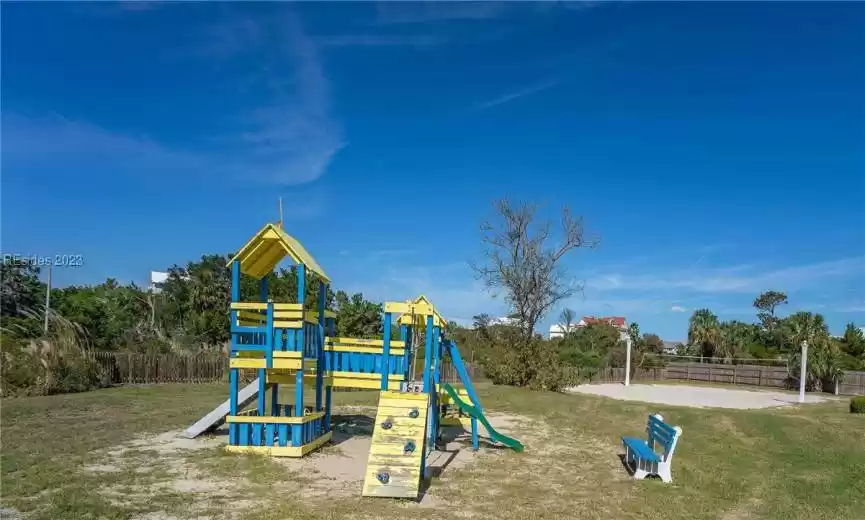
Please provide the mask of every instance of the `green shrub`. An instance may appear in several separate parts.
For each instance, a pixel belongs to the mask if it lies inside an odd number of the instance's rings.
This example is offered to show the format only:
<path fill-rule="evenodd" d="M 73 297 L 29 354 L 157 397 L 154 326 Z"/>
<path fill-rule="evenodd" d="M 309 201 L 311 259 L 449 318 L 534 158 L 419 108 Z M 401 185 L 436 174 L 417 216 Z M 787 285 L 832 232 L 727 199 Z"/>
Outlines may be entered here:
<path fill-rule="evenodd" d="M 852 397 L 850 403 L 850 413 L 861 413 L 865 414 L 865 396 Z"/>
<path fill-rule="evenodd" d="M 486 375 L 495 384 L 529 387 L 538 390 L 558 391 L 577 383 L 573 379 L 575 372 L 567 365 L 561 362 L 557 344 L 536 337 L 527 341 L 515 327 L 497 327 L 497 329 L 486 338 L 488 343 L 483 350 L 480 361 Z"/>

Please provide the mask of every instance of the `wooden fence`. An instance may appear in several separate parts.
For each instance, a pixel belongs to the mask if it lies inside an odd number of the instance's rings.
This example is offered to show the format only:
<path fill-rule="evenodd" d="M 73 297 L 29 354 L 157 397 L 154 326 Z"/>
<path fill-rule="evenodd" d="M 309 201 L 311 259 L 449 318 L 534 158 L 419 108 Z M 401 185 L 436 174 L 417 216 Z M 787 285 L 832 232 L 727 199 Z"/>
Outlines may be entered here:
<path fill-rule="evenodd" d="M 92 359 L 101 367 L 104 386 L 127 384 L 204 383 L 228 381 L 229 360 L 223 353 L 179 354 L 151 354 L 120 352 L 96 352 L 91 354 Z M 441 369 L 441 381 L 452 383 L 459 382 L 459 377 L 453 364 L 448 361 L 443 361 Z M 466 369 L 473 380 L 485 380 L 479 367 L 466 363 Z M 253 381 L 256 376 L 255 370 L 241 370 L 241 383 Z"/>
<path fill-rule="evenodd" d="M 654 368 L 636 368 L 632 370 L 631 381 L 660 381 L 673 380 L 707 382 L 782 388 L 798 388 L 798 382 L 790 380 L 786 367 L 772 366 L 687 363 L 670 363 L 664 367 Z M 625 375 L 625 368 L 603 368 L 599 370 L 579 368 L 575 368 L 573 376 L 578 380 L 592 382 L 623 382 Z M 838 395 L 865 395 L 865 372 L 845 371 L 838 382 Z"/>

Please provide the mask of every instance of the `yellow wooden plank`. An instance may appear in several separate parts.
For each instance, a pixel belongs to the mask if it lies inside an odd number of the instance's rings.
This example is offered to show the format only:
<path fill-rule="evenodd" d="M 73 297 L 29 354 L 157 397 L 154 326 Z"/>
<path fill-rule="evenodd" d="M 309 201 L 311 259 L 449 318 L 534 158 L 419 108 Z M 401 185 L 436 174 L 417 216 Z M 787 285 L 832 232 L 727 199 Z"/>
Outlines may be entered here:
<path fill-rule="evenodd" d="M 392 400 L 390 399 L 407 400 L 415 400 L 419 401 L 428 402 L 429 396 L 425 393 L 417 393 L 393 391 L 383 391 L 380 396 L 380 400 L 383 399 Z M 403 376 L 399 376 L 400 378 Z"/>
<path fill-rule="evenodd" d="M 325 345 L 325 351 L 342 352 L 376 354 L 383 354 L 383 347 L 346 346 L 340 345 Z M 390 355 L 401 356 L 405 354 L 405 349 L 401 348 L 390 348 Z"/>
<path fill-rule="evenodd" d="M 236 310 L 244 309 L 245 310 L 266 310 L 267 306 L 267 303 L 255 302 L 233 302 L 230 304 L 230 308 Z"/>
<path fill-rule="evenodd" d="M 336 378 L 336 377 L 350 379 L 364 379 L 381 380 L 381 373 L 367 373 L 344 371 L 334 371 L 329 374 Z M 404 379 L 404 375 L 398 374 L 389 374 L 387 379 L 394 381 L 401 381 Z"/>
<path fill-rule="evenodd" d="M 405 452 L 405 438 L 403 441 L 399 443 L 387 444 L 372 444 L 370 450 L 370 455 L 394 457 L 397 460 L 406 460 L 413 461 L 413 459 L 421 457 L 423 451 L 422 446 L 416 444 L 413 452 Z"/>
<path fill-rule="evenodd" d="M 415 420 L 423 421 L 427 414 L 427 407 L 423 406 L 423 402 L 411 401 L 411 406 L 401 407 L 391 406 L 389 401 L 382 401 L 378 408 L 377 415 L 385 415 L 410 421 Z M 417 410 L 418 416 L 414 418 L 410 417 L 410 414 L 413 410 Z"/>
<path fill-rule="evenodd" d="M 301 457 L 313 451 L 325 443 L 331 440 L 333 432 L 329 432 L 316 439 L 312 442 L 302 446 L 296 447 L 290 447 L 246 446 L 225 446 L 225 450 L 232 453 L 255 454 L 282 457 Z"/>
<path fill-rule="evenodd" d="M 365 346 L 374 346 L 383 347 L 383 339 L 367 339 L 361 338 L 339 337 L 329 337 L 325 339 L 334 344 L 341 344 Z M 390 340 L 391 347 L 404 347 L 406 342 L 395 340 Z"/>
<path fill-rule="evenodd" d="M 266 358 L 230 358 L 230 368 L 266 368 Z M 272 361 L 272 368 L 277 369 L 299 369 L 301 365 L 301 360 L 299 359 L 274 358 Z"/>
<path fill-rule="evenodd" d="M 275 328 L 298 329 L 302 328 L 302 321 L 298 320 L 294 320 L 290 321 L 282 320 L 276 321 L 276 319 L 273 323 L 273 327 Z"/>
<path fill-rule="evenodd" d="M 299 359 L 303 356 L 301 352 L 293 351 L 272 351 L 272 357 L 277 358 L 288 358 Z M 237 357 L 244 358 L 250 358 L 265 359 L 265 353 L 261 351 L 237 351 Z M 314 358 L 308 358 L 309 360 L 316 361 Z"/>
<path fill-rule="evenodd" d="M 381 384 L 380 380 L 364 379 L 333 377 L 333 388 L 349 388 L 364 389 L 377 390 L 381 388 Z M 401 381 L 388 381 L 388 388 L 391 390 L 399 390 L 401 385 Z"/>
<path fill-rule="evenodd" d="M 288 373 L 274 373 L 271 371 L 266 372 L 266 382 L 269 384 L 285 384 L 294 385 L 296 382 L 296 371 L 292 371 Z M 314 386 L 316 383 L 316 375 L 314 371 L 310 372 L 304 372 L 303 381 L 304 386 Z M 325 376 L 321 379 L 324 387 L 333 386 L 333 378 Z"/>
<path fill-rule="evenodd" d="M 226 417 L 226 422 L 233 423 L 249 423 L 247 424 L 258 423 L 285 424 L 303 424 L 325 416 L 325 412 L 316 412 L 302 417 L 291 417 L 255 416 L 246 416 L 242 415 L 234 416 L 230 415 Z"/>

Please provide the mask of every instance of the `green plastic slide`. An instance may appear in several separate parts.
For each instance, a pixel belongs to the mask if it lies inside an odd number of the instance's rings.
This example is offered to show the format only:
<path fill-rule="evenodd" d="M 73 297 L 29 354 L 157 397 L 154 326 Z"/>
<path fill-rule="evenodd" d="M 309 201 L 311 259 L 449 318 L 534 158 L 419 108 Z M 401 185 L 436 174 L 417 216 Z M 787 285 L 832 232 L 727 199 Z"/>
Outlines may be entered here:
<path fill-rule="evenodd" d="M 459 396 L 453 387 L 446 383 L 441 383 L 441 387 L 447 392 L 453 402 L 463 411 L 480 421 L 488 433 L 491 440 L 502 444 L 519 452 L 523 452 L 524 446 L 517 440 L 499 433 L 492 427 L 481 410 L 461 400 Z"/>

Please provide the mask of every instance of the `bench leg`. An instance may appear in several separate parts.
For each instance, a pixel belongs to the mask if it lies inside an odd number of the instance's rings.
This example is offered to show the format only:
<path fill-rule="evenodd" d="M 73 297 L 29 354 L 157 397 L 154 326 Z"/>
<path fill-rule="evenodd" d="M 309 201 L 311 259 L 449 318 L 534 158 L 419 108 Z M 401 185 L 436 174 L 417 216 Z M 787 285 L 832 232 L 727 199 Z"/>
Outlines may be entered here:
<path fill-rule="evenodd" d="M 671 483 L 672 481 L 670 467 L 670 463 L 669 462 L 665 463 L 658 463 L 657 473 L 661 480 L 666 483 Z"/>
<path fill-rule="evenodd" d="M 647 477 L 650 473 L 647 469 L 648 462 L 642 459 L 636 458 L 635 461 L 633 479 L 643 479 Z"/>

